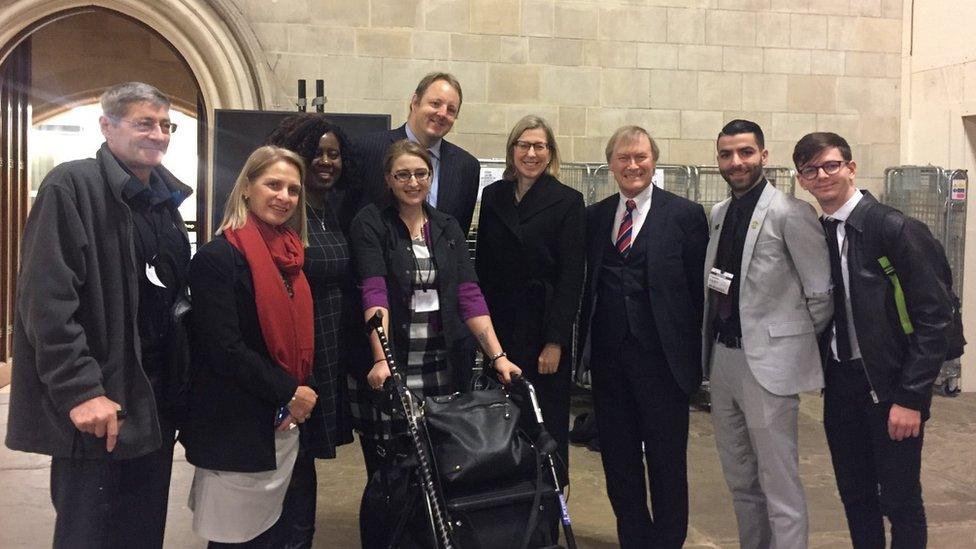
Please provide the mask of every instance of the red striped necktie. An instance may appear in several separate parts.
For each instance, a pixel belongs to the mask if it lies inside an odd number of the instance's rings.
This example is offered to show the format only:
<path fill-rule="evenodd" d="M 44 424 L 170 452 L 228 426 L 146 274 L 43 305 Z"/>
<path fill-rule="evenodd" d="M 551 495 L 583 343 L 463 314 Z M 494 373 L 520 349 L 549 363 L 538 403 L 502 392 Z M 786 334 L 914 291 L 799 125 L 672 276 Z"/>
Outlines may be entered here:
<path fill-rule="evenodd" d="M 616 238 L 616 246 L 619 252 L 626 257 L 631 246 L 633 227 L 633 217 L 632 213 L 636 207 L 635 201 L 631 199 L 626 201 L 626 211 L 623 216 Z"/>

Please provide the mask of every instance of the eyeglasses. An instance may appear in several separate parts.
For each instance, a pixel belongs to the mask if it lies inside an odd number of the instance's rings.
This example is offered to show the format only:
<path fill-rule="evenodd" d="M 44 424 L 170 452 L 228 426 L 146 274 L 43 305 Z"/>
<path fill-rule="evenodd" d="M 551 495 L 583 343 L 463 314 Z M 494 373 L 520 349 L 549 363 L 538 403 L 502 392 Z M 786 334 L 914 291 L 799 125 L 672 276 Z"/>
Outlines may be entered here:
<path fill-rule="evenodd" d="M 393 173 L 394 179 L 404 183 L 410 181 L 411 178 L 415 179 L 419 183 L 425 183 L 429 178 L 431 173 L 427 170 L 418 170 L 414 172 L 411 172 L 407 170 L 403 170 Z"/>
<path fill-rule="evenodd" d="M 801 178 L 805 180 L 813 180 L 817 178 L 821 169 L 823 170 L 826 175 L 836 175 L 842 168 L 850 163 L 847 161 L 841 161 L 835 160 L 825 162 L 819 165 L 808 165 L 799 170 L 798 173 Z"/>
<path fill-rule="evenodd" d="M 522 152 L 528 152 L 529 149 L 533 149 L 536 153 L 540 153 L 549 149 L 548 143 L 536 142 L 535 143 L 519 140 L 515 142 L 515 148 Z"/>
<path fill-rule="evenodd" d="M 150 133 L 158 126 L 162 134 L 170 134 L 175 132 L 177 128 L 177 124 L 165 120 L 157 121 L 152 119 L 130 120 L 119 118 L 112 118 L 115 120 L 127 123 L 135 130 L 140 133 Z"/>

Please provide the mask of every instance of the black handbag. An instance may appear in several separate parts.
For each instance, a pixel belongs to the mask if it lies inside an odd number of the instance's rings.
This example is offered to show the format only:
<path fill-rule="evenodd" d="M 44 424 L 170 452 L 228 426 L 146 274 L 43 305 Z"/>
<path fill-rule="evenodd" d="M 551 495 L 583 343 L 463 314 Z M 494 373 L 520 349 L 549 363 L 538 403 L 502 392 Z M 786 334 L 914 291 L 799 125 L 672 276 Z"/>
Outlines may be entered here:
<path fill-rule="evenodd" d="M 520 431 L 520 410 L 505 389 L 495 388 L 451 395 L 425 398 L 424 415 L 438 473 L 445 488 L 452 491 L 468 487 L 483 486 L 488 483 L 535 478 L 537 457 L 530 441 Z"/>

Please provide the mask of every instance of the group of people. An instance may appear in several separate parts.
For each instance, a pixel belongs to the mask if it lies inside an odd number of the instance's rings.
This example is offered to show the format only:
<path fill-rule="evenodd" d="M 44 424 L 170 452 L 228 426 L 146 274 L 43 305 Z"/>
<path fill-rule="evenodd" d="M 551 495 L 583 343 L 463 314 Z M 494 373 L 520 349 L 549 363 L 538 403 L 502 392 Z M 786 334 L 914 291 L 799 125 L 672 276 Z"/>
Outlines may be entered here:
<path fill-rule="evenodd" d="M 716 442 L 745 548 L 807 546 L 807 512 L 797 464 L 798 393 L 825 387 L 824 423 L 854 546 L 884 547 L 887 516 L 896 547 L 925 547 L 926 529 L 919 478 L 922 438 L 934 381 L 945 354 L 951 295 L 937 272 L 940 249 L 926 228 L 857 189 L 850 145 L 836 133 L 811 133 L 798 142 L 793 155 L 800 181 L 825 213 L 819 222 L 813 207 L 778 190 L 762 174 L 768 159 L 761 127 L 747 120 L 730 121 L 718 134 L 715 156 L 732 195 L 706 214 L 701 206 L 651 184 L 660 152 L 648 130 L 625 125 L 611 136 L 604 152 L 620 192 L 585 209 L 582 194 L 559 182 L 560 154 L 552 129 L 542 117 L 525 116 L 509 132 L 503 177 L 482 190 L 474 262 L 466 243 L 479 191 L 479 163 L 471 154 L 445 140 L 461 110 L 462 87 L 451 74 L 425 75 L 412 95 L 406 124 L 393 130 L 352 139 L 320 113 L 291 116 L 246 161 L 227 200 L 217 234 L 193 256 L 178 206 L 191 192 L 160 164 L 174 130 L 167 97 L 146 83 L 122 83 L 103 94 L 100 124 L 105 141 L 95 158 L 59 165 L 43 181 L 26 225 L 14 330 L 14 361 L 7 446 L 50 455 L 56 547 L 162 547 L 174 443 L 178 438 L 195 469 L 190 495 L 194 530 L 214 547 L 310 547 L 315 527 L 316 458 L 329 459 L 358 432 L 369 484 L 364 492 L 359 522 L 364 547 L 387 547 L 389 531 L 369 512 L 368 497 L 387 483 L 405 449 L 405 420 L 390 409 L 387 356 L 364 322 L 380 311 L 408 389 L 426 397 L 467 389 L 478 347 L 487 371 L 507 384 L 515 374 L 529 377 L 538 392 L 546 429 L 554 436 L 560 484 L 568 484 L 568 435 L 572 358 L 577 355 L 590 368 L 606 485 L 622 548 L 681 548 L 688 526 L 687 448 L 690 398 L 709 377 Z M 906 335 L 893 298 L 895 290 L 878 257 L 896 271 L 914 331 Z"/>

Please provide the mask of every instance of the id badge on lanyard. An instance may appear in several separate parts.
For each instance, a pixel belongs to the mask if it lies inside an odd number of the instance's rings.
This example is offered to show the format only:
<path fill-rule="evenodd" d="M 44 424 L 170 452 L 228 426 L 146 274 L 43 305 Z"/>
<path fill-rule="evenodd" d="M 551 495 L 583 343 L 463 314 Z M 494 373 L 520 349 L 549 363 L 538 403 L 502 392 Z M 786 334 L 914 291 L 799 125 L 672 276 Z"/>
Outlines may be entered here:
<path fill-rule="evenodd" d="M 422 289 L 414 290 L 412 298 L 412 309 L 416 312 L 433 312 L 439 310 L 439 302 L 438 291 L 433 288 L 428 289 Z"/>

